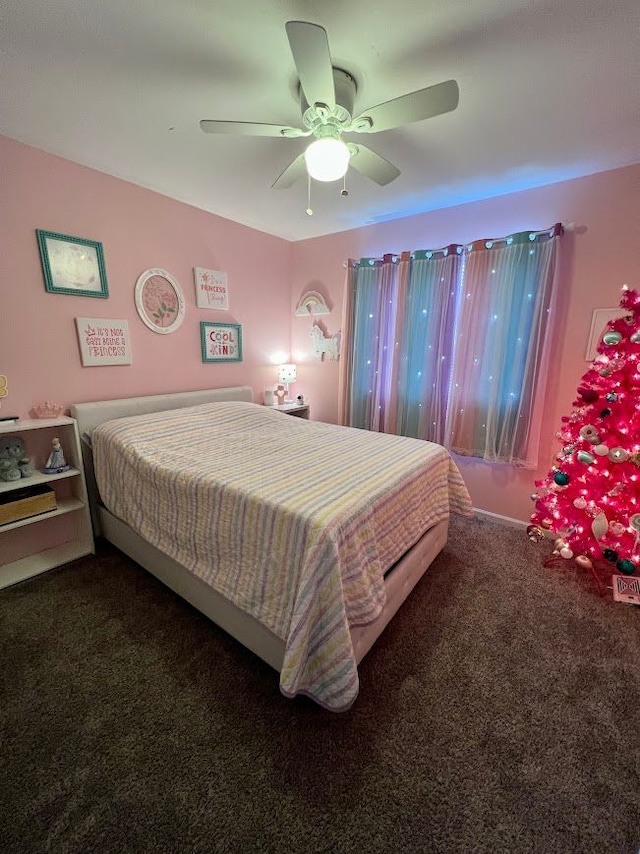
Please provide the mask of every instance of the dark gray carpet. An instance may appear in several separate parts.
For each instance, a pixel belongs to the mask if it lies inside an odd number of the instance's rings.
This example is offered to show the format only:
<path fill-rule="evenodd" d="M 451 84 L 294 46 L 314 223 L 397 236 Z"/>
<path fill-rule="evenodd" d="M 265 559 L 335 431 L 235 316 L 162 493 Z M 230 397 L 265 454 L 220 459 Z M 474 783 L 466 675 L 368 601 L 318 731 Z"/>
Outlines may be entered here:
<path fill-rule="evenodd" d="M 453 520 L 450 542 L 360 667 L 361 694 L 351 712 L 332 715 L 305 699 L 287 700 L 279 693 L 276 673 L 109 545 L 101 544 L 99 554 L 0 592 L 1 650 L 0 850 L 8 852 L 101 852 L 424 852 L 509 852 L 635 854 L 640 846 L 640 609 L 597 597 L 587 575 L 540 566 L 549 544 L 530 544 L 523 532 L 483 520 Z"/>

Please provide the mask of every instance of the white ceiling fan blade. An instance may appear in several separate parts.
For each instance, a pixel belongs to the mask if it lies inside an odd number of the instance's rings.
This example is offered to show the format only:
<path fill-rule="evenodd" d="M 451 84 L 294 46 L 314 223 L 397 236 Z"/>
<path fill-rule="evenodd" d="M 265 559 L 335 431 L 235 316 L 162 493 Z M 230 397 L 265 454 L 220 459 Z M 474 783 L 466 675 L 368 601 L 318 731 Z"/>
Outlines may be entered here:
<path fill-rule="evenodd" d="M 234 134 L 238 135 L 294 138 L 302 136 L 308 136 L 311 132 L 296 128 L 273 124 L 230 121 L 206 120 L 200 120 L 200 127 L 205 133 L 220 134 Z"/>
<path fill-rule="evenodd" d="M 281 174 L 272 185 L 272 188 L 279 189 L 286 189 L 292 186 L 294 183 L 307 174 L 306 166 L 303 152 L 298 157 L 293 160 Z"/>
<path fill-rule="evenodd" d="M 358 132 L 369 132 L 373 133 L 396 128 L 403 125 L 433 117 L 456 109 L 459 102 L 459 89 L 456 80 L 449 80 L 442 83 L 416 91 L 373 107 L 365 111 L 352 122 L 351 130 Z"/>
<path fill-rule="evenodd" d="M 331 110 L 335 105 L 335 91 L 332 66 L 327 35 L 324 28 L 315 24 L 299 21 L 288 21 L 285 26 L 291 50 L 304 95 L 308 104 L 312 106 L 317 103 L 326 104 Z"/>
<path fill-rule="evenodd" d="M 350 160 L 350 165 L 357 170 L 381 186 L 387 185 L 401 174 L 399 169 L 380 155 L 365 146 L 359 144 L 357 145 L 350 144 L 349 148 L 352 153 Z"/>

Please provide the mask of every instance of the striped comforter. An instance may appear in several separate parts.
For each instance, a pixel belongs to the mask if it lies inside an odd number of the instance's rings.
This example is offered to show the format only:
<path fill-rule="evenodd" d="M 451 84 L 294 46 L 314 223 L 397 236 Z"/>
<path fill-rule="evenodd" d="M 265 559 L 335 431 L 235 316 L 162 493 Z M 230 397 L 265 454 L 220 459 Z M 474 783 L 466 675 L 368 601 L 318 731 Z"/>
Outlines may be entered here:
<path fill-rule="evenodd" d="M 196 574 L 238 606 L 258 619 L 286 644 L 280 680 L 281 691 L 287 696 L 305 693 L 329 709 L 348 709 L 358 694 L 358 674 L 350 636 L 349 625 L 366 625 L 377 617 L 385 603 L 384 572 L 433 525 L 448 516 L 450 510 L 470 513 L 470 500 L 461 475 L 445 448 L 428 442 L 298 419 L 251 403 L 224 402 L 114 420 L 95 428 L 92 439 L 97 482 L 104 505 L 145 539 Z"/>

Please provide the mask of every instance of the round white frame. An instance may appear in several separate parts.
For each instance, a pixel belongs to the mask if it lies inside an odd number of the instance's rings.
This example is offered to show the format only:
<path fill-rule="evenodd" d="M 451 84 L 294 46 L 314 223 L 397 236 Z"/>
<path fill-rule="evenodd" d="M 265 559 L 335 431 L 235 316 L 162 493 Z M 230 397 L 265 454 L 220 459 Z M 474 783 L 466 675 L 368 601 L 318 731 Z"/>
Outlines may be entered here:
<path fill-rule="evenodd" d="M 168 334 L 177 330 L 184 320 L 185 314 L 185 301 L 181 287 L 175 278 L 164 269 L 152 268 L 142 273 L 136 282 L 134 294 L 136 309 L 141 319 L 146 326 L 153 331 L 160 334 Z M 143 291 L 148 280 L 155 276 L 163 277 L 172 288 L 176 296 L 178 305 L 176 316 L 171 324 L 165 327 L 159 326 L 148 315 L 143 302 Z"/>

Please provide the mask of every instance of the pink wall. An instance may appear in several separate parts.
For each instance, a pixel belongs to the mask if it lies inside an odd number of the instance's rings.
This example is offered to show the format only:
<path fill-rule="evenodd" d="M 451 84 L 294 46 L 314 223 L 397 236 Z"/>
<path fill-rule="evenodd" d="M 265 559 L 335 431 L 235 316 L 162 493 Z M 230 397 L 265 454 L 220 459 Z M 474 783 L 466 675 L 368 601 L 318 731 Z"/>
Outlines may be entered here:
<path fill-rule="evenodd" d="M 1 403 L 0 415 L 15 413 L 25 418 L 33 404 L 47 398 L 69 405 L 74 402 L 243 384 L 252 385 L 259 401 L 264 387 L 277 379 L 269 357 L 277 350 L 289 355 L 291 322 L 289 285 L 291 245 L 284 241 L 0 136 L 0 374 L 7 375 L 9 394 Z M 100 241 L 103 245 L 110 298 L 104 299 L 46 293 L 36 238 L 37 228 Z M 185 322 L 173 333 L 162 335 L 149 330 L 138 317 L 133 298 L 137 277 L 148 268 L 164 268 L 180 282 L 186 302 Z M 78 317 L 128 319 L 133 357 L 131 366 L 82 367 L 73 318 Z M 202 320 L 241 323 L 243 331 L 243 363 L 202 363 L 199 325 Z M 224 312 L 196 308 L 193 267 L 227 271 L 230 294 L 230 311 Z"/>
<path fill-rule="evenodd" d="M 0 414 L 16 413 L 25 418 L 33 404 L 47 398 L 64 403 L 242 384 L 252 385 L 257 398 L 276 380 L 271 355 L 290 352 L 300 368 L 292 393 L 308 395 L 314 419 L 337 421 L 338 363 L 313 359 L 309 334 L 311 319 L 292 317 L 301 294 L 311 289 L 323 292 L 333 311 L 321 319 L 330 335 L 340 330 L 345 259 L 411 249 L 435 247 L 532 228 L 544 228 L 557 221 L 577 223 L 577 231 L 567 234 L 563 292 L 564 314 L 559 325 L 555 366 L 547 392 L 548 406 L 539 474 L 467 459 L 458 460 L 476 508 L 527 521 L 535 477 L 546 473 L 558 448 L 554 437 L 562 415 L 569 411 L 580 378 L 587 368 L 584 356 L 593 307 L 617 307 L 622 283 L 639 286 L 640 165 L 483 201 L 292 244 L 0 136 L 0 374 L 7 374 L 10 394 L 1 402 Z M 103 244 L 109 287 L 109 300 L 46 293 L 44 286 L 35 233 L 37 228 L 98 240 Z M 149 330 L 138 317 L 132 296 L 139 273 L 152 267 L 165 268 L 181 283 L 187 306 L 185 322 L 174 334 L 160 335 Z M 74 323 L 75 316 L 128 319 L 134 360 L 130 366 L 82 368 Z M 198 323 L 203 319 L 242 323 L 245 355 L 242 363 L 202 364 Z M 230 312 L 196 309 L 192 269 L 196 266 L 228 271 Z"/>
<path fill-rule="evenodd" d="M 332 314 L 319 319 L 326 322 L 327 332 L 334 333 L 340 328 L 344 277 L 343 261 L 348 257 L 378 256 L 386 252 L 439 247 L 455 242 L 465 243 L 480 237 L 497 237 L 521 230 L 545 228 L 557 221 L 576 224 L 577 230 L 566 235 L 563 280 L 563 305 L 559 325 L 554 371 L 549 380 L 547 415 L 540 452 L 539 473 L 462 458 L 457 459 L 476 507 L 527 522 L 532 508 L 530 497 L 536 478 L 547 472 L 559 447 L 555 436 L 562 415 L 569 413 L 578 383 L 588 366 L 584 359 L 594 307 L 617 307 L 623 283 L 640 288 L 640 164 L 558 184 L 383 223 L 293 244 L 292 305 L 309 289 L 321 291 L 333 306 Z M 319 364 L 308 358 L 299 368 L 300 386 L 313 390 L 313 417 L 328 421 L 337 421 L 338 364 Z M 311 322 L 309 318 L 293 318 L 292 352 L 305 351 Z"/>

